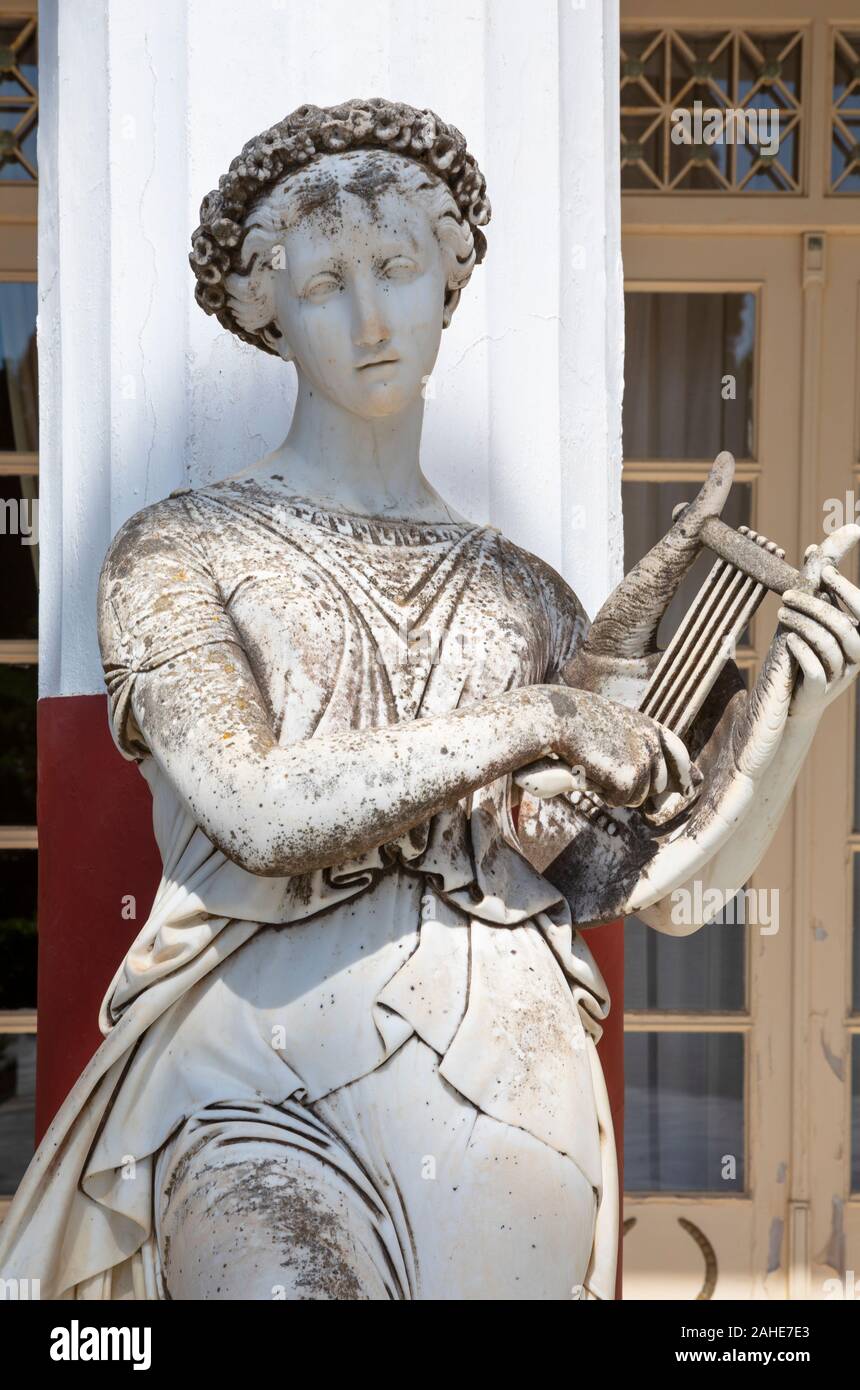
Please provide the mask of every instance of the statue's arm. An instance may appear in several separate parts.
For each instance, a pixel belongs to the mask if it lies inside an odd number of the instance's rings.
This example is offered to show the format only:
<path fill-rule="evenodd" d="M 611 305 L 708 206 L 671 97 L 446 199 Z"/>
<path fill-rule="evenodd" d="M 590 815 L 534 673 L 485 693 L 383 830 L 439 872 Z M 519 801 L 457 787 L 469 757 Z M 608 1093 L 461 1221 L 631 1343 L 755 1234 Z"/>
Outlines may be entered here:
<path fill-rule="evenodd" d="M 117 740 L 129 756 L 153 756 L 202 830 L 229 857 L 254 874 L 286 876 L 349 860 L 394 838 L 478 788 L 550 752 L 587 767 L 594 780 L 617 804 L 638 804 L 668 780 L 663 741 L 651 722 L 593 694 L 537 684 L 445 714 L 385 727 L 325 734 L 282 747 L 248 655 L 220 595 L 199 536 L 178 498 L 149 510 L 128 522 L 108 554 L 100 586 L 100 638 Z"/>
<path fill-rule="evenodd" d="M 483 785 L 551 751 L 587 766 L 595 780 L 603 776 L 608 794 L 636 804 L 667 779 L 661 742 L 644 718 L 587 694 L 543 686 L 527 687 L 444 714 L 380 728 L 321 735 L 283 747 L 277 743 L 248 659 L 240 646 L 216 643 L 193 649 L 136 678 L 132 699 L 133 716 L 145 743 L 204 832 L 229 857 L 251 872 L 264 875 L 289 875 L 342 862 L 394 838 Z"/>
<path fill-rule="evenodd" d="M 681 936 L 698 929 L 719 911 L 718 902 L 728 903 L 759 865 L 777 829 L 813 739 L 822 710 L 791 709 L 797 668 L 783 635 L 777 638 L 749 698 L 741 697 L 726 714 L 718 753 L 706 776 L 702 796 L 682 830 L 660 846 L 629 898 L 628 907 L 655 929 Z M 699 921 L 686 910 L 691 903 L 711 905 Z M 675 911 L 681 890 L 686 911 Z"/>
<path fill-rule="evenodd" d="M 291 875 L 348 860 L 393 838 L 498 776 L 537 757 L 553 743 L 552 710 L 544 687 L 521 690 L 450 714 L 387 727 L 323 735 L 284 746 L 278 744 L 247 657 L 241 647 L 221 644 L 190 650 L 166 667 L 138 676 L 132 699 L 134 717 L 149 749 L 205 834 L 228 856 L 250 872 L 266 875 Z"/>

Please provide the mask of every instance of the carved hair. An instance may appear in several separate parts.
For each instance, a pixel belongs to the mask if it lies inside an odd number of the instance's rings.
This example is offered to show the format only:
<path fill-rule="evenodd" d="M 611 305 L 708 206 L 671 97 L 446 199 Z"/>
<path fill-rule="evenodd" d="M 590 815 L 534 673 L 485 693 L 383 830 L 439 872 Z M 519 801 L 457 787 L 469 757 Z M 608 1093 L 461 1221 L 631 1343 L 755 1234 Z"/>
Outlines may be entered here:
<path fill-rule="evenodd" d="M 201 224 L 193 235 L 190 262 L 198 281 L 195 297 L 202 308 L 245 341 L 275 354 L 279 331 L 273 317 L 271 251 L 298 208 L 290 175 L 325 155 L 356 151 L 385 151 L 398 157 L 397 184 L 423 201 L 446 259 L 448 272 L 443 322 L 447 327 L 464 285 L 485 254 L 486 240 L 480 228 L 489 222 L 491 213 L 484 177 L 456 127 L 446 125 L 432 112 L 380 99 L 354 100 L 332 108 L 303 105 L 271 129 L 249 141 L 201 205 Z"/>

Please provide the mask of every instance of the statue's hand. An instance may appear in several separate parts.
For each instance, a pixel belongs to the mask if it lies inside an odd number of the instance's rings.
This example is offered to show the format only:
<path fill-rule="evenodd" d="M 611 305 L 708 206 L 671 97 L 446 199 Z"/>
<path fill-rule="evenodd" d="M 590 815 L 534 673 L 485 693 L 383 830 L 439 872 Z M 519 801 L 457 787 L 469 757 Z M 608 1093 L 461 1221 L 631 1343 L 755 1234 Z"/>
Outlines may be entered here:
<path fill-rule="evenodd" d="M 609 805 L 635 807 L 673 788 L 690 795 L 693 776 L 689 755 L 681 739 L 655 721 L 616 702 L 586 692 L 547 687 L 553 713 L 549 746 L 562 765 L 547 762 L 526 767 L 514 777 L 518 784 L 537 798 L 556 795 L 563 790 L 586 790 L 594 792 Z M 569 788 L 558 780 L 566 775 L 571 779 Z"/>
<path fill-rule="evenodd" d="M 860 613 L 860 591 L 840 574 L 835 566 L 860 540 L 860 527 L 852 525 L 841 528 L 818 546 L 809 547 L 801 574 L 803 585 L 784 592 L 777 630 L 743 713 L 732 731 L 733 763 L 738 770 L 756 780 L 771 761 L 784 735 L 788 718 L 815 723 L 829 703 L 853 682 L 860 669 L 860 637 L 856 628 Z M 838 599 L 848 612 L 830 599 Z"/>
<path fill-rule="evenodd" d="M 780 630 L 787 634 L 785 643 L 796 663 L 796 672 L 789 712 L 792 717 L 818 717 L 829 704 L 851 685 L 860 671 L 860 637 L 857 627 L 860 616 L 860 589 L 845 578 L 836 567 L 860 539 L 860 526 L 848 525 L 837 530 L 820 545 L 807 549 L 803 573 L 821 592 L 812 594 L 800 589 L 785 591 L 779 612 Z"/>

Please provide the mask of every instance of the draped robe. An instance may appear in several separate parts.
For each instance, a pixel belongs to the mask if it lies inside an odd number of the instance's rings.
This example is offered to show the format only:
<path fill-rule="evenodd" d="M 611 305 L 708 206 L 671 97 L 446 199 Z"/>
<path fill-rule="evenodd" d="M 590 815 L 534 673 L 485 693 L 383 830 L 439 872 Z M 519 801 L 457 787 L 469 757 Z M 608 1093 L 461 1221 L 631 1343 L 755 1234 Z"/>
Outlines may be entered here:
<path fill-rule="evenodd" d="M 280 744 L 431 717 L 531 684 L 556 682 L 587 629 L 579 601 L 553 570 L 488 527 L 375 520 L 320 509 L 247 478 L 178 494 L 137 514 L 121 530 L 107 555 L 100 587 L 100 634 L 113 736 L 123 756 L 136 760 L 153 793 L 153 822 L 164 870 L 151 913 L 107 990 L 100 1021 L 105 1040 L 71 1092 L 39 1147 L 0 1231 L 0 1271 L 41 1278 L 42 1297 L 163 1297 L 153 1219 L 153 1170 L 165 1142 L 195 1109 L 222 1099 L 314 1102 L 378 1068 L 413 1035 L 438 1053 L 440 1075 L 478 1111 L 523 1130 L 575 1163 L 597 1194 L 598 1216 L 587 1290 L 594 1297 L 613 1297 L 618 1198 L 612 1122 L 596 1047 L 610 1005 L 604 981 L 560 893 L 529 861 L 512 819 L 510 776 L 498 779 L 401 836 L 354 859 L 286 878 L 251 875 L 205 836 L 148 747 L 131 705 L 136 679 L 198 646 L 233 642 L 246 653 Z"/>

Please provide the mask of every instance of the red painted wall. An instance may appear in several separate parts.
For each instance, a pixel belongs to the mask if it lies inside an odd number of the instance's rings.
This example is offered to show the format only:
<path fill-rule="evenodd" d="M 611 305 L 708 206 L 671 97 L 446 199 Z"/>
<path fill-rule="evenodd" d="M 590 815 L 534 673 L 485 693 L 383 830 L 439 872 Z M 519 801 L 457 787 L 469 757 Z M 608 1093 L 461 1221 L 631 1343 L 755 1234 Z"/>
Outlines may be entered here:
<path fill-rule="evenodd" d="M 97 1019 L 102 997 L 119 963 L 147 917 L 159 881 L 161 864 L 151 827 L 150 790 L 135 766 L 120 756 L 109 734 L 105 695 L 41 699 L 38 712 L 39 932 L 37 1087 L 36 1108 L 37 1139 L 41 1135 L 101 1040 Z M 137 898 L 137 920 L 122 919 L 122 898 L 130 893 Z"/>
<path fill-rule="evenodd" d="M 37 1139 L 41 1135 L 100 1041 L 97 1019 L 102 996 L 125 952 L 146 919 L 160 878 L 160 860 L 152 832 L 150 791 L 136 767 L 118 754 L 108 730 L 105 695 L 42 699 L 39 704 L 39 971 L 38 988 Z M 612 1106 L 620 1164 L 623 1145 L 623 930 L 618 923 L 590 931 L 587 938 L 609 987 L 613 1006 L 599 1048 Z M 136 920 L 123 919 L 123 898 L 130 894 L 136 898 Z"/>

